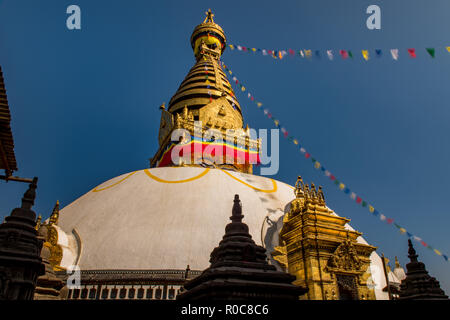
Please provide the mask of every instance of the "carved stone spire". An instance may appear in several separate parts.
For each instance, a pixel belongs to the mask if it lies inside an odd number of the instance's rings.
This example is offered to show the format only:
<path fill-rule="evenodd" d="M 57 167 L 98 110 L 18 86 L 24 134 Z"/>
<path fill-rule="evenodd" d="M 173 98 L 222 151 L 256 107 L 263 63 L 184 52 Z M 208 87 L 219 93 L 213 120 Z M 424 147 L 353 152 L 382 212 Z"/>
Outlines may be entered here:
<path fill-rule="evenodd" d="M 418 256 L 414 248 L 410 239 L 408 239 L 408 256 L 411 262 L 406 265 L 407 270 L 405 279 L 401 281 L 400 289 L 399 300 L 448 300 L 448 297 L 440 287 L 439 282 L 433 277 L 431 277 L 425 267 L 424 263 L 417 260 Z"/>
<path fill-rule="evenodd" d="M 183 300 L 259 300 L 263 299 L 278 300 L 293 300 L 297 299 L 306 292 L 306 288 L 293 285 L 295 277 L 284 272 L 277 271 L 275 267 L 267 262 L 266 250 L 262 247 L 255 244 L 248 231 L 248 226 L 242 222 L 243 217 L 241 204 L 238 195 L 235 195 L 231 221 L 226 227 L 223 239 L 216 248 L 212 251 L 210 260 L 211 264 L 201 275 L 185 284 L 186 291 L 179 295 L 176 299 Z"/>
<path fill-rule="evenodd" d="M 13 210 L 10 216 L 5 218 L 5 222 L 0 225 L 0 300 L 32 300 L 38 276 L 44 274 L 44 266 L 41 259 L 40 254 L 42 246 L 42 240 L 37 238 L 36 223 L 36 215 L 31 209 L 34 203 L 37 185 L 37 178 L 34 178 L 28 189 L 25 193 L 22 199 L 22 206 Z"/>

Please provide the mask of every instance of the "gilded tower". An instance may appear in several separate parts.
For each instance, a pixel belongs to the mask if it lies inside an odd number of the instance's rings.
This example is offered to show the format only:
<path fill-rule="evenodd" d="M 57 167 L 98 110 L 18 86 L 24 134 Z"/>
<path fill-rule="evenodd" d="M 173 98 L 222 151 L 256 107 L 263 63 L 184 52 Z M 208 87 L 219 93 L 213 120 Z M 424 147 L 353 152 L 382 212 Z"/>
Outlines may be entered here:
<path fill-rule="evenodd" d="M 348 299 L 352 300 L 375 299 L 374 290 L 367 284 L 371 283 L 370 260 L 370 255 L 377 248 L 355 241 L 362 233 L 349 230 L 343 227 L 351 220 L 337 215 L 327 207 L 321 187 L 317 190 L 313 183 L 310 188 L 299 176 L 295 186 L 295 198 L 290 204 L 290 209 L 283 219 L 283 226 L 279 233 L 281 246 L 275 248 L 274 258 L 284 266 L 288 272 L 296 276 L 295 284 L 308 287 L 309 291 L 301 299 L 320 300 Z"/>
<path fill-rule="evenodd" d="M 236 98 L 226 75 L 222 69 L 220 59 L 226 47 L 226 37 L 221 27 L 214 22 L 212 12 L 208 9 L 205 20 L 195 28 L 190 39 L 196 62 L 183 81 L 167 107 L 163 104 L 160 108 L 162 113 L 159 134 L 159 148 L 155 155 L 150 162 L 151 167 L 186 165 L 197 165 L 208 166 L 212 165 L 211 161 L 202 156 L 205 146 L 213 144 L 220 149 L 223 156 L 223 161 L 214 161 L 213 166 L 232 169 L 248 173 L 252 172 L 251 157 L 257 158 L 259 150 L 259 141 L 250 139 L 248 125 L 245 129 L 240 105 Z M 190 163 L 172 161 L 168 155 L 172 147 L 179 142 L 186 144 L 190 142 L 192 146 Z M 175 129 L 184 129 L 187 134 L 179 139 L 171 137 Z M 226 160 L 226 155 L 231 156 L 233 161 Z M 217 140 L 215 132 L 223 137 Z M 231 140 L 226 139 L 227 133 Z M 218 152 L 213 155 L 217 156 Z"/>

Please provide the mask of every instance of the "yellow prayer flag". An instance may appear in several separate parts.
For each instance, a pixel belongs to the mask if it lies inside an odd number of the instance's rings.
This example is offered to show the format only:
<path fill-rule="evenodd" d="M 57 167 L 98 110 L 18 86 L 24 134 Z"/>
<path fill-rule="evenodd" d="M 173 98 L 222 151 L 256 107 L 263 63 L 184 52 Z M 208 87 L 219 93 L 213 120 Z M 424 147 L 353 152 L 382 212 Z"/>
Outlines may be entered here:
<path fill-rule="evenodd" d="M 342 183 L 340 183 L 339 188 L 341 190 L 343 190 L 345 187 L 346 186 Z"/>
<path fill-rule="evenodd" d="M 278 120 L 274 120 L 275 125 L 278 126 L 279 122 Z"/>
<path fill-rule="evenodd" d="M 258 102 L 257 101 L 257 106 L 260 107 L 262 106 L 262 103 Z"/>
<path fill-rule="evenodd" d="M 406 233 L 406 229 L 402 228 L 399 229 L 402 234 Z"/>
<path fill-rule="evenodd" d="M 446 47 L 447 50 L 450 54 L 450 47 Z"/>
<path fill-rule="evenodd" d="M 314 165 L 315 168 L 318 169 L 319 169 L 321 165 L 320 164 L 317 160 Z"/>
<path fill-rule="evenodd" d="M 442 255 L 441 252 L 436 249 L 434 249 L 434 252 L 439 255 Z"/>
<path fill-rule="evenodd" d="M 370 205 L 369 206 L 369 210 L 372 214 L 374 211 L 374 207 Z"/>
<path fill-rule="evenodd" d="M 296 146 L 298 143 L 299 142 L 295 139 L 294 138 L 293 142 Z"/>
<path fill-rule="evenodd" d="M 362 54 L 365 60 L 367 61 L 369 58 L 369 54 L 368 50 L 362 50 Z"/>
<path fill-rule="evenodd" d="M 305 54 L 307 58 L 310 58 L 312 54 L 312 51 L 310 50 L 304 50 Z"/>
<path fill-rule="evenodd" d="M 234 50 L 234 45 L 230 44 L 229 46 L 231 50 Z"/>
<path fill-rule="evenodd" d="M 256 48 L 252 48 L 252 51 L 255 52 L 256 50 Z"/>
<path fill-rule="evenodd" d="M 243 85 L 241 89 L 243 91 L 245 91 L 245 87 Z"/>

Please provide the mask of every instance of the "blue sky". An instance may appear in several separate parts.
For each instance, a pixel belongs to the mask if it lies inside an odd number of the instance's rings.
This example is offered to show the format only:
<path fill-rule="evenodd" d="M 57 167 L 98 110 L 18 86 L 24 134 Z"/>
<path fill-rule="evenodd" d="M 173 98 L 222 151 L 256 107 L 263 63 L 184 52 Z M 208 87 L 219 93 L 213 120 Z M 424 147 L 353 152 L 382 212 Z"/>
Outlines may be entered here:
<path fill-rule="evenodd" d="M 64 207 L 103 181 L 124 173 L 145 168 L 156 150 L 160 115 L 159 104 L 169 101 L 195 60 L 189 42 L 192 29 L 204 19 L 204 13 L 210 6 L 215 14 L 215 21 L 222 26 L 230 43 L 259 48 L 274 49 L 353 50 L 354 60 L 303 60 L 298 57 L 275 60 L 265 56 L 226 50 L 222 59 L 246 86 L 318 160 L 348 186 L 380 211 L 443 252 L 450 254 L 448 231 L 450 222 L 447 206 L 450 155 L 449 132 L 450 127 L 449 54 L 442 48 L 450 45 L 448 37 L 450 3 L 444 0 L 426 1 L 321 0 L 309 1 L 184 1 L 45 1 L 2 0 L 0 4 L 0 64 L 3 70 L 12 116 L 12 125 L 20 177 L 39 177 L 35 211 L 47 218 L 57 198 Z M 281 168 L 275 179 L 294 184 L 297 174 L 324 187 L 327 204 L 339 214 L 352 219 L 352 226 L 363 233 L 366 239 L 392 260 L 396 254 L 402 264 L 407 263 L 407 238 L 357 205 L 312 166 L 291 143 L 282 139 L 280 146 Z M 450 263 L 416 243 L 417 251 L 431 274 L 438 278 L 446 292 L 450 293 Z M 21 183 L 0 183 L 0 218 L 18 206 L 27 186 Z M 272 128 L 272 124 L 256 106 L 236 90 L 247 123 L 254 128 Z M 72 4 L 80 5 L 82 14 L 82 30 L 72 32 L 65 27 L 66 7 Z M 381 7 L 381 30 L 367 30 L 365 9 L 373 3 Z M 382 58 L 363 61 L 360 49 L 383 49 Z M 391 48 L 400 49 L 400 59 L 394 62 L 387 51 Z M 424 47 L 438 47 L 435 59 L 430 59 Z M 417 48 L 417 59 L 409 59 L 405 48 Z"/>

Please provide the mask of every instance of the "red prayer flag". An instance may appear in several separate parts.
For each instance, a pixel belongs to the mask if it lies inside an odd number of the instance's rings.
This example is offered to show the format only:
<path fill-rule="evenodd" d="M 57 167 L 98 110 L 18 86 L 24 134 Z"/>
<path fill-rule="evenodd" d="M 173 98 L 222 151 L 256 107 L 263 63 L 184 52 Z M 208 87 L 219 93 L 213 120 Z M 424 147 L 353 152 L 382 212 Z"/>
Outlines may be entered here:
<path fill-rule="evenodd" d="M 394 221 L 393 220 L 392 218 L 388 218 L 387 221 L 388 224 L 390 224 Z"/>
<path fill-rule="evenodd" d="M 361 203 L 362 200 L 363 199 L 358 196 L 356 200 L 356 201 L 358 204 Z"/>
<path fill-rule="evenodd" d="M 343 59 L 344 59 L 348 58 L 348 54 L 346 50 L 340 50 L 340 53 Z"/>
<path fill-rule="evenodd" d="M 330 175 L 330 179 L 333 180 L 337 179 L 336 178 L 334 175 Z"/>
<path fill-rule="evenodd" d="M 305 158 L 309 158 L 310 156 L 310 154 L 306 152 L 305 154 Z"/>
<path fill-rule="evenodd" d="M 295 54 L 294 50 L 290 49 L 289 48 L 289 52 L 292 56 L 293 55 Z"/>
<path fill-rule="evenodd" d="M 413 48 L 409 48 L 408 50 L 407 48 L 408 53 L 409 53 L 411 58 L 416 58 L 416 56 L 415 49 Z"/>

